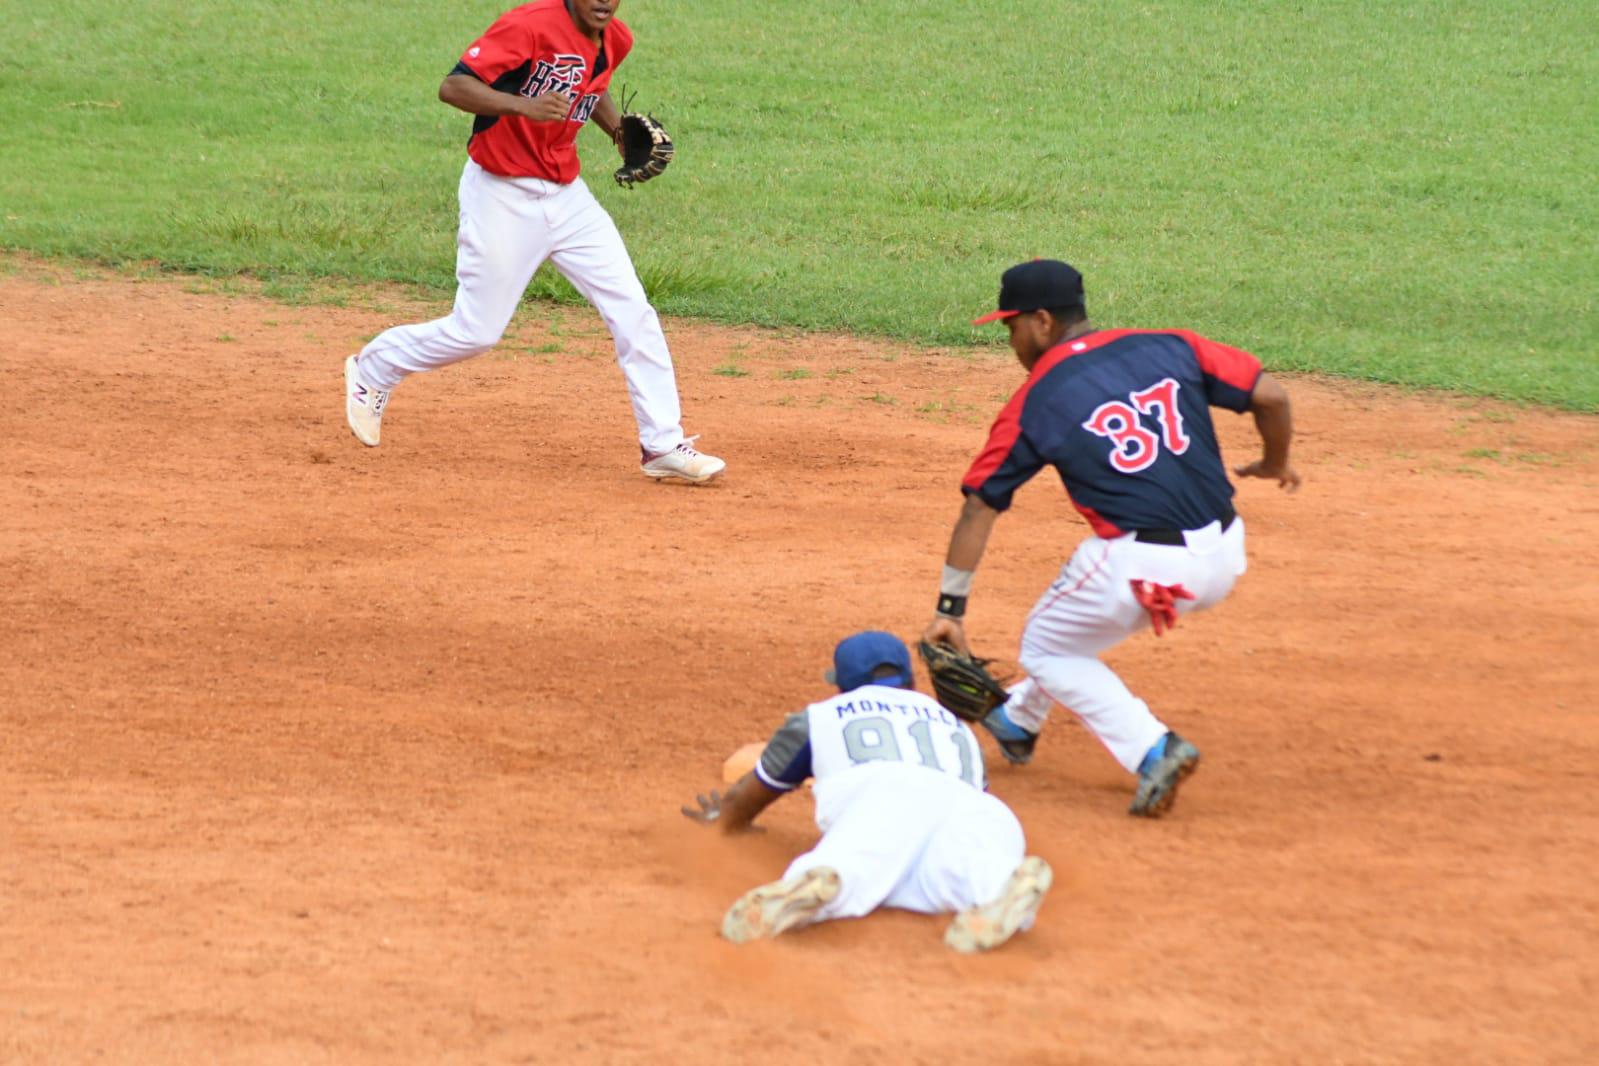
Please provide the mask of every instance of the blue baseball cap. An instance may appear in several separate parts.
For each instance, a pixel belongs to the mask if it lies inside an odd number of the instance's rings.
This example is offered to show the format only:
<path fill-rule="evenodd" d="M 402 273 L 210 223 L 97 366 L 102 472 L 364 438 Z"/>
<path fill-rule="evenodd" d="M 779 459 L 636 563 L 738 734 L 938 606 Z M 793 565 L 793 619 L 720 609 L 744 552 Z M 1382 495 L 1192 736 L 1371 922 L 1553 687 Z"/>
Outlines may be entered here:
<path fill-rule="evenodd" d="M 875 684 L 910 686 L 913 682 L 912 664 L 907 647 L 900 639 L 889 633 L 881 631 L 864 631 L 846 638 L 835 647 L 833 670 L 828 672 L 827 679 L 842 691 L 849 691 L 873 682 L 873 672 L 883 666 L 891 666 L 899 671 L 898 676 L 881 678 Z"/>

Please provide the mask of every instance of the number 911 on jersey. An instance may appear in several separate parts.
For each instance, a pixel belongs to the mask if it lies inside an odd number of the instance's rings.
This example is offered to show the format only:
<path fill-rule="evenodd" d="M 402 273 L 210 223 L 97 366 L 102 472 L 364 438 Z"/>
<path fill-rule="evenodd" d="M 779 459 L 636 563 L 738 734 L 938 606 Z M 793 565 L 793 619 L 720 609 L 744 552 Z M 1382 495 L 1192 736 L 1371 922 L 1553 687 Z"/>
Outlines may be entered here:
<path fill-rule="evenodd" d="M 851 765 L 860 765 L 876 761 L 911 762 L 958 777 L 970 784 L 979 784 L 980 757 L 974 735 L 963 721 L 928 697 L 892 701 L 859 696 L 838 698 L 820 714 L 813 713 L 811 724 L 813 750 L 822 761 L 827 761 L 825 751 L 841 752 Z M 833 734 L 831 743 L 823 742 L 822 732 Z"/>

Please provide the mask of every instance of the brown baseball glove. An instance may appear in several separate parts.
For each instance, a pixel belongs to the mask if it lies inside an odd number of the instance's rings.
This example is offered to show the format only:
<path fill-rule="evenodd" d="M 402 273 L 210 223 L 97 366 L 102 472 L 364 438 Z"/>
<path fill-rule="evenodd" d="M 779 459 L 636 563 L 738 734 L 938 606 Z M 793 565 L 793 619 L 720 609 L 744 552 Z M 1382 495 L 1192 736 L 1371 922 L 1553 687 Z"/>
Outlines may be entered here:
<path fill-rule="evenodd" d="M 968 657 L 946 644 L 923 641 L 919 645 L 919 653 L 927 667 L 938 702 L 957 716 L 969 722 L 981 721 L 992 709 L 1008 700 L 1008 693 L 1001 681 L 988 672 L 987 667 L 992 660 Z"/>

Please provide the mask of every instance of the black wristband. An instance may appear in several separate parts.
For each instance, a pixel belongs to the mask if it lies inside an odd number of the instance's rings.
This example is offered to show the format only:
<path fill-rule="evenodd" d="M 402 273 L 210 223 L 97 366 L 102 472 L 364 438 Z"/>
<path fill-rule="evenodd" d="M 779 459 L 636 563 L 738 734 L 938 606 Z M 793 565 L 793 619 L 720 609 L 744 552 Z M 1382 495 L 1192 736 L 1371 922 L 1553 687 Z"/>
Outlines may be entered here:
<path fill-rule="evenodd" d="M 963 617 L 966 611 L 968 597 L 951 595 L 946 593 L 939 596 L 937 608 L 937 614 L 947 617 L 957 619 Z"/>

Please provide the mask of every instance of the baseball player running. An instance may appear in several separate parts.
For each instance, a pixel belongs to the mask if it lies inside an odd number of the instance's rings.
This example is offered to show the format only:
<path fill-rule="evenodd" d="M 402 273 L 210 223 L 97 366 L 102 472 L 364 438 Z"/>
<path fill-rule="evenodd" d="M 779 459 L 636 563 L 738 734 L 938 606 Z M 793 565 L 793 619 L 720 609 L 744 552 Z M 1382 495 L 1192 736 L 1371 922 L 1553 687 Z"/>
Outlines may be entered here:
<path fill-rule="evenodd" d="M 1053 878 L 1049 865 L 1039 857 L 1024 857 L 1024 834 L 1013 812 L 987 792 L 980 748 L 970 728 L 930 697 L 916 691 L 906 645 L 889 633 L 870 631 L 853 635 L 837 645 L 831 676 L 840 693 L 787 718 L 768 743 L 756 767 L 733 784 L 724 797 L 715 792 L 697 797 L 698 807 L 683 807 L 685 816 L 731 833 L 745 830 L 770 803 L 813 777 L 816 819 L 823 836 L 813 849 L 792 862 L 781 880 L 750 890 L 729 909 L 720 928 L 724 937 L 739 944 L 822 921 L 863 916 L 882 906 L 928 913 L 955 913 L 944 940 L 955 950 L 968 953 L 994 948 L 1030 926 Z"/>
<path fill-rule="evenodd" d="M 613 15 L 621 0 L 536 0 L 505 13 L 467 51 L 439 88 L 440 100 L 476 116 L 459 187 L 458 288 L 452 314 L 431 322 L 388 329 L 345 363 L 348 426 L 362 443 L 376 447 L 389 394 L 409 374 L 450 365 L 488 350 L 500 339 L 537 267 L 548 258 L 597 309 L 613 337 L 639 429 L 642 472 L 652 478 L 706 483 L 724 470 L 723 460 L 698 452 L 683 431 L 673 365 L 657 315 L 646 296 L 616 226 L 580 178 L 575 136 L 590 118 L 617 143 L 621 117 L 607 90 L 613 74 L 632 47 L 632 33 Z"/>
<path fill-rule="evenodd" d="M 1019 487 L 1046 466 L 1055 466 L 1075 507 L 1093 528 L 1027 618 L 1019 657 L 1028 677 L 983 722 L 1011 763 L 1027 763 L 1053 702 L 1073 710 L 1138 781 L 1131 814 L 1154 817 L 1171 807 L 1181 780 L 1196 769 L 1200 752 L 1157 718 L 1097 656 L 1148 624 L 1159 635 L 1183 613 L 1216 605 L 1246 568 L 1244 522 L 1236 514 L 1209 411 L 1211 405 L 1253 414 L 1264 445 L 1263 458 L 1233 471 L 1239 476 L 1271 479 L 1293 492 L 1301 480 L 1288 463 L 1292 424 L 1288 395 L 1252 355 L 1186 331 L 1096 330 L 1087 321 L 1082 276 L 1066 262 L 1039 260 L 1012 267 L 1003 276 L 998 309 L 975 322 L 1004 321 L 1027 378 L 998 416 L 983 449 L 961 483 L 967 498 L 950 540 L 936 612 L 923 637 L 968 651 L 962 620 L 973 578 L 993 525 Z"/>

